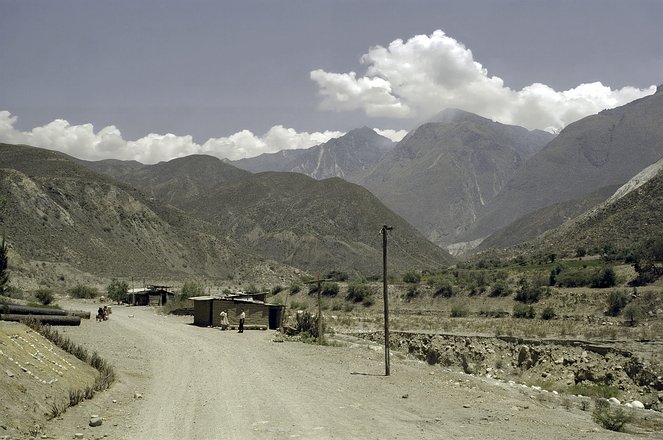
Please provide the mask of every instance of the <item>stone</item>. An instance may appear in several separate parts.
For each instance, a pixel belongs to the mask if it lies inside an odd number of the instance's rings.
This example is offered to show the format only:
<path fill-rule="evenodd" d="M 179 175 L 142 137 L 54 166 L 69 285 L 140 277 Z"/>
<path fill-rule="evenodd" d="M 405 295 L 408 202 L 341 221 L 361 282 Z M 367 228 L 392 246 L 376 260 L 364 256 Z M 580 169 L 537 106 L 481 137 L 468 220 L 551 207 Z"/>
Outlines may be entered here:
<path fill-rule="evenodd" d="M 632 408 L 640 409 L 644 409 L 645 408 L 643 403 L 637 400 L 633 400 L 635 401 L 630 402 Z"/>
<path fill-rule="evenodd" d="M 93 416 L 90 418 L 89 425 L 89 426 L 93 427 L 97 427 L 102 425 L 102 418 L 98 416 Z"/>
<path fill-rule="evenodd" d="M 14 373 L 9 370 L 6 370 L 6 374 L 10 377 L 14 377 Z"/>
<path fill-rule="evenodd" d="M 612 404 L 620 405 L 622 403 L 619 400 L 614 397 L 612 397 L 607 400 Z"/>
<path fill-rule="evenodd" d="M 75 433 L 74 436 L 75 439 L 80 439 L 84 438 L 84 434 L 80 433 Z"/>
<path fill-rule="evenodd" d="M 142 394 L 141 394 L 137 392 L 135 392 L 134 395 L 134 399 L 141 399 L 143 398 Z"/>

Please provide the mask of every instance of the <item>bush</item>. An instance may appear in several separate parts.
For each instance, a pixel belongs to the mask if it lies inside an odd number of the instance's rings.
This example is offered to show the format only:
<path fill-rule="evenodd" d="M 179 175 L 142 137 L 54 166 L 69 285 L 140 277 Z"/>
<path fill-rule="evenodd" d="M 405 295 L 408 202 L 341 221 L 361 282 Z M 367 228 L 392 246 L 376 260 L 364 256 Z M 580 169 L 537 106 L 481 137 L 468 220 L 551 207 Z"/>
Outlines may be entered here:
<path fill-rule="evenodd" d="M 96 298 L 99 294 L 97 289 L 93 287 L 85 286 L 81 284 L 77 284 L 75 287 L 71 288 L 68 292 L 72 297 L 76 298 L 85 299 L 89 299 Z"/>
<path fill-rule="evenodd" d="M 642 317 L 644 313 L 643 312 L 642 307 L 635 303 L 627 304 L 623 310 L 623 315 L 627 322 L 631 326 L 637 326 L 638 322 Z"/>
<path fill-rule="evenodd" d="M 357 303 L 362 302 L 368 297 L 373 295 L 373 292 L 371 288 L 368 284 L 360 282 L 351 283 L 348 287 L 348 292 L 345 299 L 352 302 Z"/>
<path fill-rule="evenodd" d="M 349 277 L 347 273 L 341 271 L 333 270 L 334 271 L 330 271 L 325 278 L 332 279 L 339 282 L 347 281 Z"/>
<path fill-rule="evenodd" d="M 541 319 L 546 320 L 548 320 L 555 319 L 557 315 L 552 307 L 548 306 L 549 307 L 545 307 L 541 314 Z"/>
<path fill-rule="evenodd" d="M 469 313 L 469 312 L 466 306 L 461 304 L 456 304 L 452 306 L 452 307 L 450 315 L 452 317 L 466 317 Z"/>
<path fill-rule="evenodd" d="M 296 294 L 301 291 L 301 284 L 297 282 L 293 282 L 290 286 L 289 289 L 290 294 Z"/>
<path fill-rule="evenodd" d="M 631 417 L 623 410 L 625 409 L 619 407 L 613 408 L 607 400 L 601 399 L 597 399 L 595 402 L 595 408 L 592 414 L 592 417 L 594 421 L 606 429 L 614 431 L 623 431 L 625 424 L 631 421 Z"/>
<path fill-rule="evenodd" d="M 43 288 L 39 288 L 35 293 L 35 298 L 43 305 L 47 305 L 52 303 L 54 299 L 54 295 L 51 289 Z"/>
<path fill-rule="evenodd" d="M 272 296 L 276 295 L 282 291 L 284 286 L 278 285 L 276 286 L 275 286 L 271 289 L 270 294 Z"/>
<path fill-rule="evenodd" d="M 580 269 L 570 270 L 563 270 L 557 274 L 556 281 L 556 285 L 560 287 L 579 287 L 588 286 L 591 284 L 593 277 L 593 271 L 585 268 Z"/>
<path fill-rule="evenodd" d="M 453 285 L 450 281 L 445 279 L 441 279 L 436 281 L 433 285 L 433 296 L 451 297 L 455 294 Z"/>
<path fill-rule="evenodd" d="M 491 289 L 490 296 L 494 297 L 503 296 L 508 296 L 512 293 L 511 289 L 507 283 L 503 280 L 498 280 L 493 284 Z"/>
<path fill-rule="evenodd" d="M 611 266 L 607 266 L 600 269 L 594 276 L 591 281 L 591 288 L 606 288 L 615 286 L 616 282 L 616 275 L 614 270 Z"/>
<path fill-rule="evenodd" d="M 296 314 L 296 331 L 299 333 L 305 333 L 309 335 L 314 338 L 318 338 L 318 317 L 306 311 L 304 312 Z"/>
<path fill-rule="evenodd" d="M 530 304 L 538 302 L 545 292 L 541 286 L 534 286 L 530 284 L 528 280 L 522 279 L 519 284 L 520 284 L 519 291 L 516 293 L 515 300 L 522 302 L 526 304 Z"/>
<path fill-rule="evenodd" d="M 520 318 L 531 319 L 535 317 L 536 313 L 532 305 L 519 304 L 514 305 L 513 310 L 513 318 Z"/>
<path fill-rule="evenodd" d="M 109 298 L 119 304 L 125 301 L 127 296 L 128 290 L 128 283 L 125 281 L 120 281 L 116 279 L 112 279 L 111 283 L 107 287 L 107 294 Z"/>
<path fill-rule="evenodd" d="M 408 271 L 403 275 L 402 280 L 404 283 L 415 284 L 419 283 L 421 279 L 421 275 L 418 272 L 414 271 Z"/>
<path fill-rule="evenodd" d="M 181 290 L 180 297 L 183 299 L 204 295 L 204 290 L 203 286 L 195 282 L 191 281 L 186 281 L 183 285 Z"/>
<path fill-rule="evenodd" d="M 418 285 L 409 285 L 407 288 L 405 297 L 406 301 L 410 301 L 419 296 L 420 293 Z"/>
<path fill-rule="evenodd" d="M 619 315 L 622 310 L 628 303 L 629 299 L 626 293 L 627 292 L 614 290 L 609 294 L 607 302 L 608 302 L 608 309 L 605 313 L 610 316 L 615 316 Z"/>
<path fill-rule="evenodd" d="M 325 282 L 321 284 L 321 294 L 325 296 L 331 297 L 335 297 L 338 293 L 340 289 L 338 283 L 334 282 Z M 316 283 L 309 286 L 309 294 L 313 294 L 318 292 L 318 284 Z"/>

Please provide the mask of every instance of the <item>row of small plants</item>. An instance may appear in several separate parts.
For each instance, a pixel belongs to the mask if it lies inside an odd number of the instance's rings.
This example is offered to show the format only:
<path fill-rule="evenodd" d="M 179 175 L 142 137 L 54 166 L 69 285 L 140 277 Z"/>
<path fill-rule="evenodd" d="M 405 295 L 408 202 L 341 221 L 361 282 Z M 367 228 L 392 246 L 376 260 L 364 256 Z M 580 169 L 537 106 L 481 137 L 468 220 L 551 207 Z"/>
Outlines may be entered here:
<path fill-rule="evenodd" d="M 96 369 L 99 373 L 95 380 L 94 384 L 83 389 L 70 389 L 68 402 L 54 402 L 51 406 L 49 414 L 49 418 L 54 418 L 59 416 L 65 412 L 67 408 L 79 404 L 81 401 L 93 398 L 96 392 L 107 390 L 115 380 L 115 372 L 111 364 L 102 358 L 95 352 L 90 355 L 87 349 L 71 341 L 68 337 L 64 336 L 48 325 L 43 325 L 35 319 L 27 318 L 22 322 L 41 335 L 55 345 Z"/>

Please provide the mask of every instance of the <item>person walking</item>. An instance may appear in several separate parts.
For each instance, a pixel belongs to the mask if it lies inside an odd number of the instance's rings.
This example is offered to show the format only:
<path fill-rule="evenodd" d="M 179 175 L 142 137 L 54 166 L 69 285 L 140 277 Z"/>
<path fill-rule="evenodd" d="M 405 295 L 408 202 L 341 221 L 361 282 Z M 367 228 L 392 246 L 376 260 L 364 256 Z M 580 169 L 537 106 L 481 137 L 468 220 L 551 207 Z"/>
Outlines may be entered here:
<path fill-rule="evenodd" d="M 245 316 L 245 312 L 242 310 L 240 315 L 239 322 L 239 333 L 243 333 L 244 329 Z"/>

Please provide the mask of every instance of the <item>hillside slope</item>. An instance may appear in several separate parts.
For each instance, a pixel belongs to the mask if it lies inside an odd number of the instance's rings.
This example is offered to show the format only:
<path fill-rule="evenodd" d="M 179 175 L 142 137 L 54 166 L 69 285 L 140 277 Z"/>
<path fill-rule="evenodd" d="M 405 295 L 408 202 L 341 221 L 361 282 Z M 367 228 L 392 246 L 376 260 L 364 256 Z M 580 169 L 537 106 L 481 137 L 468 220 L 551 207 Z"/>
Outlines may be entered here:
<path fill-rule="evenodd" d="M 449 264 L 451 259 L 448 253 L 429 242 L 409 224 L 389 210 L 366 189 L 337 178 L 318 181 L 300 174 L 267 172 L 249 176 L 220 186 L 214 191 L 196 199 L 191 199 L 180 206 L 183 210 L 213 223 L 252 251 L 284 263 L 309 270 L 342 270 L 354 273 L 381 274 L 382 256 L 382 238 L 377 234 L 383 223 L 394 227 L 392 234 L 394 242 L 390 252 L 389 263 L 392 270 L 402 270 L 414 267 L 435 268 Z"/>
<path fill-rule="evenodd" d="M 598 248 L 608 245 L 617 248 L 627 249 L 647 238 L 661 235 L 663 228 L 663 162 L 661 158 L 655 165 L 640 173 L 615 192 L 615 196 L 588 212 L 543 235 L 529 244 L 530 246 L 551 249 L 561 252 L 572 252 L 580 246 L 587 249 Z"/>
<path fill-rule="evenodd" d="M 603 187 L 623 184 L 642 169 L 659 159 L 663 154 L 663 87 L 659 87 L 655 94 L 614 109 L 603 111 L 596 115 L 587 117 L 568 126 L 540 152 L 531 158 L 512 178 L 501 193 L 479 213 L 480 220 L 459 241 L 468 241 L 484 237 L 524 215 L 557 202 L 578 199 Z"/>
<path fill-rule="evenodd" d="M 397 146 L 380 161 L 372 172 L 359 182 L 375 194 L 378 198 L 425 234 L 427 238 L 439 245 L 454 243 L 459 235 L 465 232 L 477 219 L 478 212 L 499 193 L 516 170 L 534 153 L 542 148 L 553 136 L 548 133 L 500 124 L 474 114 L 452 109 L 441 113 L 434 122 L 426 123 L 407 135 Z"/>
<path fill-rule="evenodd" d="M 34 147 L 0 144 L 0 225 L 13 249 L 26 264 L 30 262 L 61 263 L 88 273 L 109 277 L 129 277 L 159 279 L 171 279 L 194 275 L 223 277 L 241 270 L 251 271 L 259 265 L 259 258 L 250 254 L 222 235 L 212 225 L 191 217 L 180 211 L 150 200 L 139 191 L 82 167 L 63 154 Z"/>

